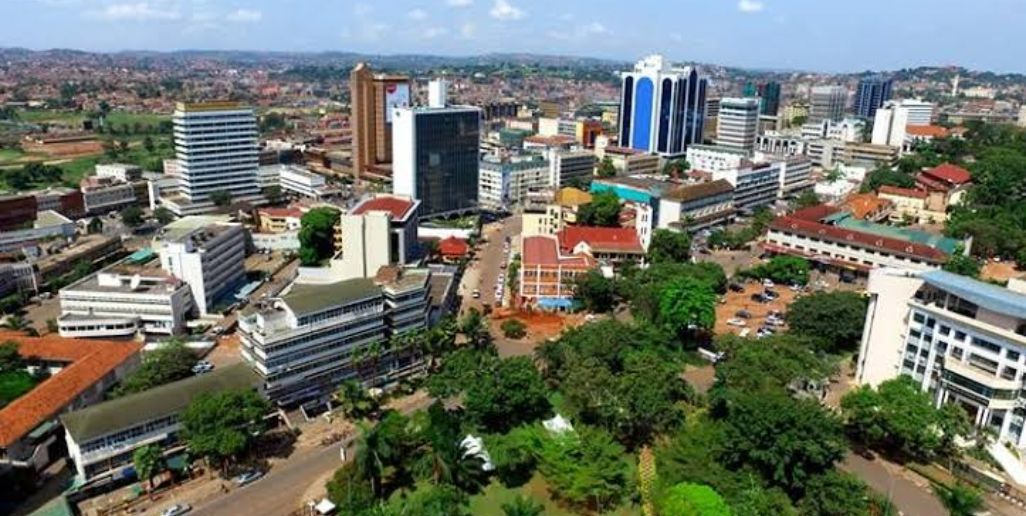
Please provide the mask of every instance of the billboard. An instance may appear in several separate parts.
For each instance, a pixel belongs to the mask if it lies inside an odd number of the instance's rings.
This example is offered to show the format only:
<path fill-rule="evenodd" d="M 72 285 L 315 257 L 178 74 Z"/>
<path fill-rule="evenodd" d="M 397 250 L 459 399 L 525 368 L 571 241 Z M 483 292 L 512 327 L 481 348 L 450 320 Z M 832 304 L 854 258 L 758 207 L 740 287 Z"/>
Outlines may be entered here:
<path fill-rule="evenodd" d="M 394 107 L 404 107 L 410 105 L 410 88 L 408 83 L 390 83 L 385 86 L 385 119 L 386 123 L 392 123 L 392 111 Z"/>

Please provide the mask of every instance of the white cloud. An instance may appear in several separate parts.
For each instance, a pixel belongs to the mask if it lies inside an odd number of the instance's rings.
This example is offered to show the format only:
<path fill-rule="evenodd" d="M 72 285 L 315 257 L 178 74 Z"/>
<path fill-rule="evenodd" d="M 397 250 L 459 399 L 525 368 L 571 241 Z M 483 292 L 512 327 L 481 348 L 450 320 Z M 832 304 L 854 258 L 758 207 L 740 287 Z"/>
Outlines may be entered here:
<path fill-rule="evenodd" d="M 748 13 L 754 13 L 758 12 L 763 11 L 765 6 L 761 0 L 740 0 L 738 4 L 738 8 L 741 12 Z"/>
<path fill-rule="evenodd" d="M 86 13 L 87 17 L 113 21 L 125 21 L 176 20 L 182 18 L 181 14 L 177 9 L 169 8 L 164 8 L 152 5 L 148 2 L 137 2 L 135 3 L 126 3 L 110 4 L 98 11 L 90 11 Z"/>
<path fill-rule="evenodd" d="M 423 20 L 427 18 L 428 14 L 425 10 L 418 8 L 414 8 L 407 13 L 408 18 L 415 20 Z"/>
<path fill-rule="evenodd" d="M 262 12 L 258 10 L 246 9 L 241 8 L 228 14 L 226 17 L 227 21 L 242 23 L 252 23 L 259 22 L 262 18 Z"/>
<path fill-rule="evenodd" d="M 448 29 L 444 27 L 428 27 L 422 35 L 424 39 L 433 39 L 438 37 L 443 36 L 448 33 Z"/>
<path fill-rule="evenodd" d="M 495 0 L 495 1 L 490 11 L 490 17 L 500 20 L 518 20 L 526 16 L 523 10 L 512 5 L 506 0 Z"/>
<path fill-rule="evenodd" d="M 473 4 L 473 0 L 447 0 L 446 2 L 448 6 L 453 7 L 467 7 Z"/>
<path fill-rule="evenodd" d="M 580 28 L 579 33 L 586 35 L 604 35 L 610 33 L 609 29 L 599 22 L 596 21 L 589 24 Z"/>
<path fill-rule="evenodd" d="M 469 22 L 464 24 L 460 28 L 460 36 L 464 39 L 473 39 L 476 32 L 476 28 L 475 24 Z"/>

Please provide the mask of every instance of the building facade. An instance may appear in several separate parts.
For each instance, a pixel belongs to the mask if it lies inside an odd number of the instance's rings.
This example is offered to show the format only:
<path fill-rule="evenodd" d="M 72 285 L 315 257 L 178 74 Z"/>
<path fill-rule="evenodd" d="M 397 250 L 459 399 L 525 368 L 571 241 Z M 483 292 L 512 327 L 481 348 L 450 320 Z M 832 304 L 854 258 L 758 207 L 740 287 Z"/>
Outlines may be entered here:
<path fill-rule="evenodd" d="M 159 254 L 162 268 L 171 275 L 186 282 L 191 290 L 193 301 L 200 314 L 205 315 L 213 312 L 218 302 L 223 299 L 245 279 L 246 232 L 240 224 L 227 222 L 221 217 L 194 216 L 181 219 L 166 226 L 154 240 L 154 245 Z"/>
<path fill-rule="evenodd" d="M 879 75 L 873 75 L 860 80 L 856 89 L 853 109 L 855 116 L 865 119 L 873 119 L 878 108 L 879 108 L 892 98 L 893 79 Z"/>
<path fill-rule="evenodd" d="M 411 91 L 409 78 L 403 76 L 375 74 L 367 63 L 358 63 L 350 74 L 351 119 L 353 139 L 353 173 L 356 178 L 387 179 L 391 174 L 393 128 L 393 108 L 410 106 L 411 102 Z"/>
<path fill-rule="evenodd" d="M 662 155 L 682 155 L 690 144 L 701 143 L 705 124 L 707 79 L 691 67 L 680 69 L 671 68 L 663 56 L 653 55 L 643 59 L 636 64 L 633 71 L 622 73 L 621 105 L 619 116 L 619 145 Z"/>
<path fill-rule="evenodd" d="M 808 122 L 815 123 L 821 122 L 825 120 L 840 121 L 844 116 L 848 99 L 848 90 L 842 86 L 836 85 L 829 86 L 816 86 L 811 89 L 810 110 L 809 108 Z"/>
<path fill-rule="evenodd" d="M 734 217 L 734 188 L 729 181 L 722 180 L 684 186 L 666 193 L 660 198 L 657 213 L 657 227 L 692 232 L 728 223 Z"/>
<path fill-rule="evenodd" d="M 750 153 L 754 150 L 756 137 L 758 133 L 759 115 L 759 98 L 722 98 L 720 105 L 720 113 L 717 119 L 717 135 L 716 140 L 718 146 L 742 150 Z"/>
<path fill-rule="evenodd" d="M 393 137 L 393 193 L 421 200 L 421 217 L 433 217 L 468 212 L 477 209 L 479 173 L 480 110 L 474 107 L 418 108 L 394 108 L 392 121 Z"/>
<path fill-rule="evenodd" d="M 713 180 L 725 180 L 734 187 L 733 207 L 743 213 L 750 213 L 759 208 L 771 205 L 779 198 L 781 180 L 784 170 L 783 162 L 778 162 L 747 163 L 740 168 L 714 171 L 712 175 Z"/>
<path fill-rule="evenodd" d="M 524 202 L 529 192 L 545 189 L 549 184 L 550 164 L 542 155 L 525 155 L 506 158 L 487 156 L 480 162 L 480 169 L 478 201 L 481 208 L 493 210 L 507 210 Z"/>
<path fill-rule="evenodd" d="M 549 168 L 548 181 L 548 186 L 553 189 L 559 189 L 567 187 L 585 186 L 592 181 L 596 164 L 596 157 L 591 151 L 559 151 L 553 150 L 548 153 Z"/>
<path fill-rule="evenodd" d="M 1026 408 L 1022 387 L 1026 374 L 1026 284 L 1021 280 L 1012 280 L 1006 288 L 943 271 L 916 272 L 902 269 L 881 269 L 871 272 L 867 288 L 870 300 L 856 368 L 856 380 L 861 384 L 875 385 L 901 375 L 911 377 L 923 391 L 932 394 L 938 407 L 945 403 L 953 403 L 965 409 L 976 427 L 992 429 L 1000 442 L 1007 443 L 1020 450 L 1026 449 Z"/>
<path fill-rule="evenodd" d="M 744 150 L 729 147 L 706 145 L 693 145 L 688 148 L 686 159 L 693 170 L 713 172 L 740 168 L 744 162 L 748 160 L 750 154 Z"/>

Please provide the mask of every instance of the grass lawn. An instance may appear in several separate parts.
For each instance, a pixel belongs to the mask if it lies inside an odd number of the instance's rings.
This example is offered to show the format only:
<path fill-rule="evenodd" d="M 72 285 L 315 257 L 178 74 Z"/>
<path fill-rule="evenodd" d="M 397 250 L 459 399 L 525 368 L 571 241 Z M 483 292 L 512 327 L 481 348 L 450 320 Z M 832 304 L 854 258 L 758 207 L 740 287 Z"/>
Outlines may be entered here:
<path fill-rule="evenodd" d="M 19 120 L 30 123 L 61 122 L 80 122 L 86 119 L 86 114 L 82 112 L 38 109 L 17 110 L 17 115 Z"/>
<path fill-rule="evenodd" d="M 8 162 L 12 162 L 17 160 L 24 156 L 24 153 L 20 149 L 2 148 L 0 151 L 0 165 Z"/>
<path fill-rule="evenodd" d="M 0 407 L 4 406 L 31 390 L 37 383 L 34 377 L 25 371 L 13 371 L 9 372 L 0 373 Z"/>
<path fill-rule="evenodd" d="M 121 125 L 127 124 L 131 125 L 138 123 L 144 126 L 151 126 L 155 128 L 160 122 L 170 120 L 170 115 L 153 113 L 132 113 L 117 111 L 113 111 L 108 114 L 106 121 L 108 124 Z"/>
<path fill-rule="evenodd" d="M 497 481 L 490 483 L 483 492 L 472 497 L 470 501 L 470 513 L 476 516 L 505 516 L 501 506 L 515 498 L 519 493 L 545 505 L 545 516 L 574 516 L 579 514 L 560 505 L 549 496 L 548 489 L 544 479 L 540 474 L 536 474 L 527 484 L 518 488 L 507 488 Z M 610 512 L 601 513 L 608 516 L 640 516 L 642 513 L 639 507 L 629 506 L 618 508 Z"/>

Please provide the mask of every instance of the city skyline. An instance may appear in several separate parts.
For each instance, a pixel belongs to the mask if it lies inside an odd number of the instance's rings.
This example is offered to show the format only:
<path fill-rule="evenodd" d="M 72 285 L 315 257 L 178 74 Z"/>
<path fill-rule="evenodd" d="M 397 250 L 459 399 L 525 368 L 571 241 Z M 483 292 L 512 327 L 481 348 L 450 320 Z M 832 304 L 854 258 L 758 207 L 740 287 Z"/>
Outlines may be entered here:
<path fill-rule="evenodd" d="M 998 72 L 1026 72 L 1026 68 L 1015 56 L 1017 29 L 1026 20 L 1022 0 L 995 0 L 979 5 L 951 0 L 908 0 L 896 3 L 868 0 L 855 9 L 843 9 L 836 4 L 803 0 L 720 0 L 713 2 L 686 1 L 674 6 L 682 19 L 666 16 L 664 3 L 653 0 L 637 0 L 627 9 L 607 1 L 566 0 L 555 9 L 539 0 L 398 0 L 388 7 L 371 2 L 298 0 L 288 3 L 272 0 L 15 0 L 0 5 L 0 16 L 25 22 L 11 25 L 0 46 L 37 49 L 68 48 L 104 52 L 131 50 L 171 51 L 185 49 L 317 52 L 332 51 L 383 54 L 426 54 L 464 56 L 498 52 L 580 56 L 632 61 L 640 55 L 659 52 L 676 61 L 694 61 L 749 68 L 844 72 L 955 65 Z M 772 43 L 774 52 L 752 52 Z M 963 23 L 969 20 L 990 20 L 985 25 Z"/>

